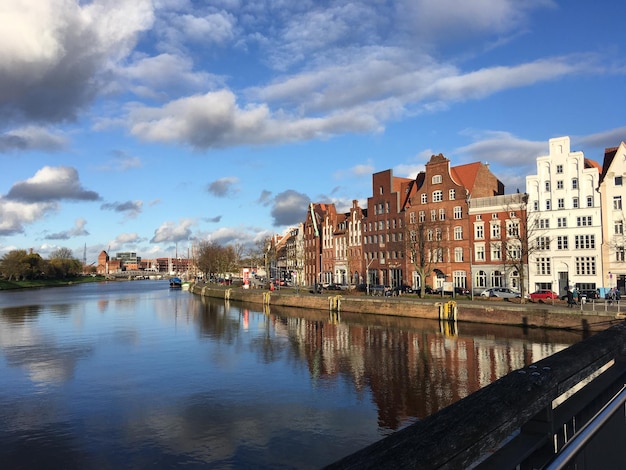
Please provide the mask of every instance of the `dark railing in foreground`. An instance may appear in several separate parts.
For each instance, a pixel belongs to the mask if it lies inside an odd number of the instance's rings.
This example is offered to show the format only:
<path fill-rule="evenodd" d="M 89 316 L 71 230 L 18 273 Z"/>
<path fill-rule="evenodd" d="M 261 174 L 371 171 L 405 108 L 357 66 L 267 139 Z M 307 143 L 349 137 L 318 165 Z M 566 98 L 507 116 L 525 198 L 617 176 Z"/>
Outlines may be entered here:
<path fill-rule="evenodd" d="M 513 372 L 445 409 L 328 466 L 329 469 L 402 468 L 429 469 L 524 469 L 559 468 L 626 468 L 626 426 L 620 392 L 626 382 L 626 323 L 620 323 L 528 367 Z M 575 449 L 570 460 L 559 462 L 562 451 L 569 452 L 566 446 L 570 440 L 569 448 Z M 619 410 L 607 418 L 605 406 Z M 579 431 L 592 434 L 581 441 Z"/>

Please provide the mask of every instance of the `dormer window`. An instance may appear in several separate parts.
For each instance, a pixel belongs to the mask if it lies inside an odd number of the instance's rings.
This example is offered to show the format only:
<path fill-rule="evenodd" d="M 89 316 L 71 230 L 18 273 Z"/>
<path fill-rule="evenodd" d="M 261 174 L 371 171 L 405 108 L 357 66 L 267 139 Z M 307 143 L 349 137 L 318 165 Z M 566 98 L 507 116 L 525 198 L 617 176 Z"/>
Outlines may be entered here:
<path fill-rule="evenodd" d="M 440 175 L 434 175 L 432 178 L 432 184 L 438 184 L 442 183 L 442 176 Z"/>

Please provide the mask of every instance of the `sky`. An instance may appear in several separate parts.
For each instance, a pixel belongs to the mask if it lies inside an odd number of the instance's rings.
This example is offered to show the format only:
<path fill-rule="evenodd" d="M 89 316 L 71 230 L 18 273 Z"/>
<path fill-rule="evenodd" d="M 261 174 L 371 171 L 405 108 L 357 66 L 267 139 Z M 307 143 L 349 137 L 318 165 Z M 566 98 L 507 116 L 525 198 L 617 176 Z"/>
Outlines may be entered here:
<path fill-rule="evenodd" d="M 509 194 L 525 188 L 525 175 L 536 174 L 536 157 L 548 154 L 548 139 L 569 135 L 572 148 L 601 163 L 605 149 L 626 140 L 626 37 L 622 26 L 626 2 L 568 0 L 372 0 L 368 1 L 300 0 L 3 0 L 0 4 L 0 184 L 0 256 L 14 249 L 32 249 L 45 257 L 60 247 L 71 249 L 77 258 L 94 262 L 100 252 L 134 251 L 143 258 L 186 256 L 197 241 L 248 246 L 304 221 L 309 202 L 332 203 L 342 212 L 356 199 L 363 208 L 372 192 L 372 173 L 390 169 L 398 177 L 415 177 L 432 155 L 443 153 L 453 166 L 479 161 L 488 163 Z"/>

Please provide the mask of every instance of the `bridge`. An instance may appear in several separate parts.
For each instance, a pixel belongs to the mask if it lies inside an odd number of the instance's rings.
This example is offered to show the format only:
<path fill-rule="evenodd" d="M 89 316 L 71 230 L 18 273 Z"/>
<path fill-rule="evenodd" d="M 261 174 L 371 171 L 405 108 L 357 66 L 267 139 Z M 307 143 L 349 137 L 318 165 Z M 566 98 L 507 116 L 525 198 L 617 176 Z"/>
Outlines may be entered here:
<path fill-rule="evenodd" d="M 369 446 L 330 465 L 327 469 L 386 469 L 409 468 L 429 470 L 438 469 L 548 469 L 583 468 L 626 469 L 626 451 L 622 446 L 626 438 L 625 402 L 626 398 L 626 323 L 621 322 L 562 351 L 525 368 L 513 372 L 460 401 Z"/>

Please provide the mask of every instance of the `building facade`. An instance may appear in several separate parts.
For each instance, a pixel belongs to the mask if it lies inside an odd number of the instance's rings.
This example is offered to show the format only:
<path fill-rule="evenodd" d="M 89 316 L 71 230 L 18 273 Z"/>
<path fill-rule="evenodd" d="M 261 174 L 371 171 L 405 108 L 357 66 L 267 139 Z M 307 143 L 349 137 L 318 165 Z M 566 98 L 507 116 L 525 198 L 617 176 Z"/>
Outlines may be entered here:
<path fill-rule="evenodd" d="M 601 170 L 599 164 L 586 158 L 581 151 L 571 151 L 569 136 L 549 139 L 549 155 L 537 157 L 537 175 L 526 176 L 526 191 L 529 197 L 527 210 L 529 214 L 528 238 L 531 249 L 529 256 L 529 273 L 530 289 L 551 289 L 561 295 L 568 286 L 580 289 L 595 289 L 603 285 L 600 249 L 602 238 L 601 198 L 597 191 Z"/>
<path fill-rule="evenodd" d="M 625 255 L 626 239 L 624 231 L 625 219 L 624 206 L 626 195 L 624 181 L 626 177 L 626 144 L 622 141 L 619 146 L 605 149 L 602 173 L 599 186 L 602 210 L 602 271 L 603 287 L 612 288 L 617 287 L 622 293 L 626 293 L 626 262 Z"/>

